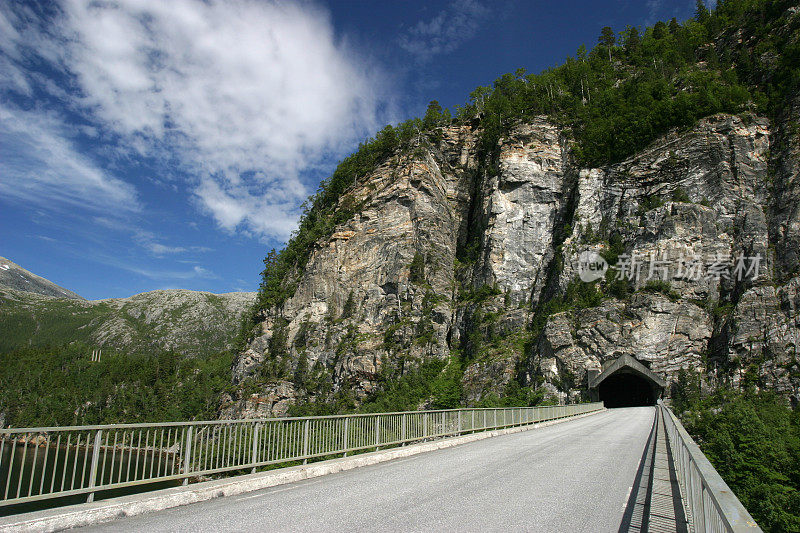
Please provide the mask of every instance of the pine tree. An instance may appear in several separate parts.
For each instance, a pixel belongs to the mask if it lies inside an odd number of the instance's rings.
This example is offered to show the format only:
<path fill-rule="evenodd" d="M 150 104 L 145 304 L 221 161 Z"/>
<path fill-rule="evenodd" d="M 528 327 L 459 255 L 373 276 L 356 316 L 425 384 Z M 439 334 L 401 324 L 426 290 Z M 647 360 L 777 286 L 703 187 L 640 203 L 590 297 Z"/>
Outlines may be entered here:
<path fill-rule="evenodd" d="M 629 56 L 634 55 L 638 50 L 641 44 L 641 40 L 640 38 L 638 29 L 635 27 L 629 27 L 628 34 L 625 43 L 625 49 Z"/>
<path fill-rule="evenodd" d="M 659 20 L 653 27 L 653 38 L 657 40 L 663 39 L 666 35 L 667 29 L 665 23 Z"/>
<path fill-rule="evenodd" d="M 710 17 L 710 13 L 703 0 L 696 0 L 696 6 L 695 19 L 700 23 L 704 25 L 707 24 Z"/>
<path fill-rule="evenodd" d="M 611 62 L 611 50 L 616 42 L 616 37 L 611 27 L 607 26 L 601 29 L 601 34 L 598 40 L 601 45 L 607 48 L 609 58 L 609 62 Z"/>
<path fill-rule="evenodd" d="M 443 116 L 443 111 L 441 106 L 436 100 L 432 100 L 429 104 L 425 115 L 423 119 L 423 129 L 429 130 L 437 126 L 442 122 Z"/>

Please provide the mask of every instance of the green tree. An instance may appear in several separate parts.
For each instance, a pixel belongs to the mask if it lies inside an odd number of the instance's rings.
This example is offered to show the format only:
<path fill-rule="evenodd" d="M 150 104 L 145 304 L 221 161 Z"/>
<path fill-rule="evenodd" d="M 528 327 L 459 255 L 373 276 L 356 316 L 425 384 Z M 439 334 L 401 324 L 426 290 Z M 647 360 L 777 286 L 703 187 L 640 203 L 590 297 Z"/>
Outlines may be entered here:
<path fill-rule="evenodd" d="M 667 34 L 667 28 L 664 22 L 658 21 L 654 26 L 652 35 L 655 40 L 660 40 L 664 38 Z"/>
<path fill-rule="evenodd" d="M 308 365 L 308 358 L 305 350 L 301 350 L 298 356 L 298 360 L 293 379 L 294 384 L 297 388 L 301 388 L 305 386 L 309 370 Z"/>
<path fill-rule="evenodd" d="M 695 20 L 700 23 L 704 25 L 708 23 L 710 17 L 710 13 L 703 0 L 696 0 Z"/>
<path fill-rule="evenodd" d="M 601 33 L 598 40 L 601 45 L 607 49 L 609 62 L 611 61 L 611 51 L 614 46 L 616 42 L 616 36 L 612 28 L 608 26 L 606 26 L 601 29 Z"/>
<path fill-rule="evenodd" d="M 627 32 L 625 43 L 625 50 L 627 54 L 631 57 L 638 53 L 639 49 L 641 45 L 641 40 L 638 29 L 635 27 L 630 27 Z"/>
<path fill-rule="evenodd" d="M 421 252 L 416 252 L 409 266 L 409 280 L 411 283 L 419 285 L 425 283 L 425 264 L 424 257 Z"/>
<path fill-rule="evenodd" d="M 422 124 L 424 129 L 429 130 L 440 125 L 443 121 L 444 115 L 441 105 L 435 99 L 429 103 Z"/>
<path fill-rule="evenodd" d="M 800 412 L 787 406 L 783 400 L 772 393 L 739 392 L 731 390 L 721 390 L 708 397 L 695 397 L 681 417 L 687 430 L 700 445 L 701 449 L 764 531 L 773 532 L 800 531 L 800 436 Z"/>

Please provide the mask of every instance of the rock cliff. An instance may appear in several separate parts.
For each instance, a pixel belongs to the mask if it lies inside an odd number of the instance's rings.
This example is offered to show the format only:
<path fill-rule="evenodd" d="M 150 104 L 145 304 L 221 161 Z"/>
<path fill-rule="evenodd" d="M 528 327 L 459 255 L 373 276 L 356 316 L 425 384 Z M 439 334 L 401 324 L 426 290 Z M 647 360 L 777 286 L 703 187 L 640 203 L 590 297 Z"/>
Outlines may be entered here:
<path fill-rule="evenodd" d="M 800 399 L 798 287 L 800 283 L 800 95 L 796 89 L 800 73 L 800 10 L 790 2 L 772 2 L 726 2 L 681 24 L 676 20 L 602 39 L 592 51 L 582 48 L 562 65 L 533 76 L 519 70 L 475 90 L 455 120 L 434 101 L 425 116 L 383 130 L 342 163 L 311 201 L 297 235 L 282 253 L 269 257 L 247 342 L 232 365 L 235 390 L 222 399 L 221 415 L 227 417 L 285 414 L 291 405 L 372 402 L 394 387 L 412 388 L 432 368 L 447 378 L 435 387 L 417 387 L 418 406 L 489 405 L 503 395 L 518 402 L 582 400 L 599 392 L 597 378 L 616 361 L 631 361 L 669 396 L 693 370 L 707 386 L 773 388 L 795 403 Z"/>
<path fill-rule="evenodd" d="M 497 145 L 497 165 L 488 169 L 477 158 L 481 121 L 441 128 L 439 139 L 396 154 L 346 193 L 363 207 L 329 237 L 317 242 L 293 295 L 278 308 L 269 310 L 255 337 L 234 362 L 233 381 L 242 387 L 223 401 L 223 416 L 285 414 L 287 406 L 299 399 L 348 390 L 359 400 L 374 392 L 388 375 L 397 376 L 426 360 L 457 356 L 463 364 L 463 401 L 474 404 L 490 394 L 500 394 L 513 379 L 564 401 L 586 397 L 587 372 L 627 353 L 673 384 L 680 369 L 697 369 L 710 379 L 726 380 L 735 385 L 748 378 L 797 399 L 800 376 L 796 348 L 800 331 L 798 259 L 798 141 L 787 126 L 750 113 L 707 117 L 688 130 L 671 132 L 625 161 L 602 168 L 582 168 L 576 163 L 569 131 L 544 117 L 517 124 Z M 598 253 L 613 263 L 604 278 L 590 285 L 580 281 L 578 258 L 587 249 Z M 637 280 L 623 270 L 630 257 L 644 261 Z M 303 376 L 317 372 L 314 391 L 304 387 Z M 270 364 L 284 367 L 265 380 L 263 369 Z M 735 272 L 738 257 L 748 258 L 742 275 Z M 751 263 L 754 257 L 762 258 L 756 274 Z M 796 120 L 797 105 L 785 120 Z M 714 270 L 714 262 L 730 268 Z"/>

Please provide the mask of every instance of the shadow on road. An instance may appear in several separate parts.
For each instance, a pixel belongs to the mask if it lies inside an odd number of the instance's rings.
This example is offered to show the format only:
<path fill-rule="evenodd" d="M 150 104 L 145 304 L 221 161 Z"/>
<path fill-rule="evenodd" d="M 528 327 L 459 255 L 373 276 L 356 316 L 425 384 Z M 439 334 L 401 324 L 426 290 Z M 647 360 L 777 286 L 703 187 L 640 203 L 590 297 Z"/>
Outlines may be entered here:
<path fill-rule="evenodd" d="M 617 533 L 640 532 L 648 532 L 648 524 L 650 497 L 649 491 L 650 481 L 653 475 L 655 439 L 657 420 L 655 409 L 653 409 L 653 423 L 639 466 L 619 529 Z"/>

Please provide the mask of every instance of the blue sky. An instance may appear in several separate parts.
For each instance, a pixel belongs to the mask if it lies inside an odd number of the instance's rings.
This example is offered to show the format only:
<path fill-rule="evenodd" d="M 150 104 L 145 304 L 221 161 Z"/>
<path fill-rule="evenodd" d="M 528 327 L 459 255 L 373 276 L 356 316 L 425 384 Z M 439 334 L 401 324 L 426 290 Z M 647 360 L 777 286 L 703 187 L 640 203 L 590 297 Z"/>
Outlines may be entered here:
<path fill-rule="evenodd" d="M 151 289 L 178 288 L 224 292 L 256 289 L 266 250 L 281 246 L 295 226 L 301 203 L 333 169 L 337 161 L 383 125 L 421 115 L 432 98 L 449 107 L 463 103 L 471 90 L 521 66 L 534 73 L 561 62 L 582 44 L 593 47 L 602 26 L 644 25 L 676 16 L 681 21 L 693 14 L 694 1 L 626 0 L 580 2 L 526 1 L 328 2 L 281 2 L 234 0 L 121 0 L 114 2 L 67 0 L 56 2 L 3 2 L 0 7 L 0 255 L 87 298 L 123 297 Z"/>

